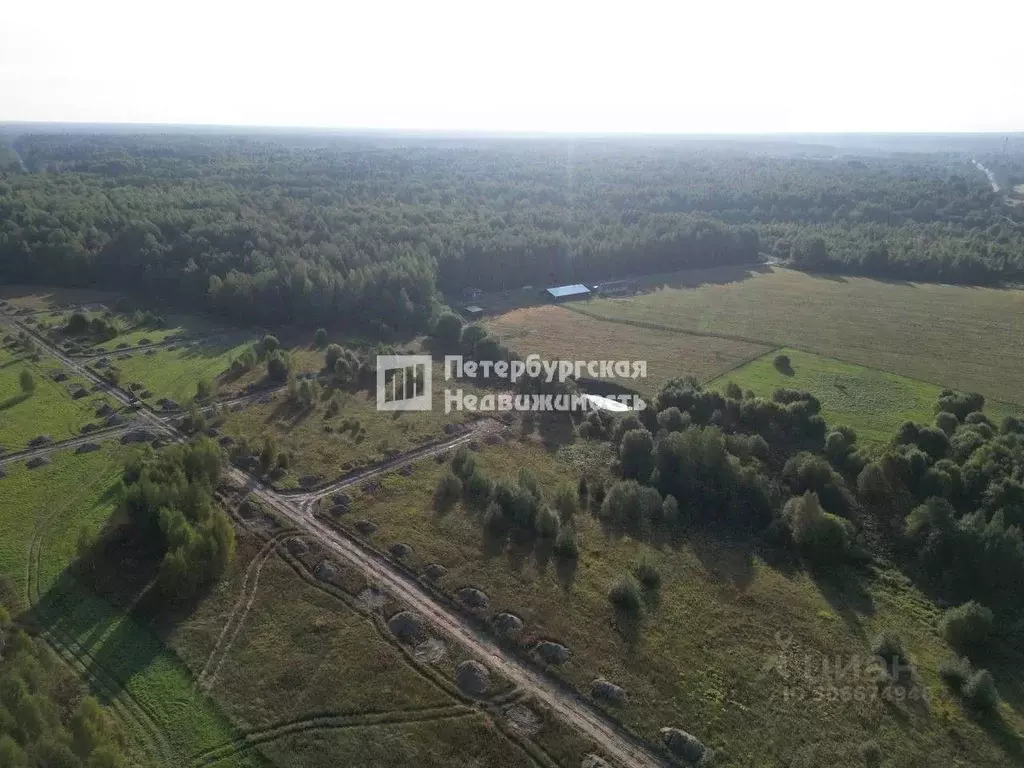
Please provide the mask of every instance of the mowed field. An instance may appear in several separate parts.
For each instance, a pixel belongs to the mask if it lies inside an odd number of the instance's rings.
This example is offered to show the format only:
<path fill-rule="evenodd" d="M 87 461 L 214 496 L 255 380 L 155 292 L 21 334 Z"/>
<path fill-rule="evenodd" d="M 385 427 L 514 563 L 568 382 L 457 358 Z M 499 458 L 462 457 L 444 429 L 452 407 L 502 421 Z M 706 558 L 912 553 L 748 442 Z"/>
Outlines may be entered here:
<path fill-rule="evenodd" d="M 251 344 L 251 340 L 227 339 L 219 339 L 206 343 L 199 342 L 170 350 L 161 349 L 150 355 L 135 351 L 128 360 L 120 360 L 111 354 L 111 363 L 121 370 L 121 387 L 133 383 L 142 383 L 151 393 L 150 402 L 168 397 L 184 405 L 196 395 L 196 383 L 204 379 L 217 386 L 220 377 L 228 370 L 231 362 Z"/>
<path fill-rule="evenodd" d="M 673 329 L 734 336 L 775 346 L 789 346 L 965 391 L 979 391 L 991 399 L 1015 403 L 1024 402 L 1024 291 L 1017 290 L 887 282 L 864 278 L 824 277 L 780 268 L 722 284 L 709 283 L 693 288 L 663 288 L 647 294 L 621 299 L 598 299 L 573 305 L 572 310 L 598 317 Z"/>
<path fill-rule="evenodd" d="M 771 347 L 742 341 L 686 335 L 664 330 L 646 329 L 587 317 L 564 306 L 547 305 L 516 310 L 488 320 L 487 328 L 520 356 L 535 354 L 546 360 L 642 360 L 647 362 L 647 379 L 614 379 L 618 383 L 650 395 L 656 394 L 667 380 L 686 375 L 696 376 L 700 381 L 707 381 L 767 351 Z"/>
<path fill-rule="evenodd" d="M 82 427 L 97 420 L 95 411 L 99 402 L 112 402 L 104 396 L 93 394 L 77 399 L 71 397 L 68 387 L 75 384 L 88 385 L 87 381 L 79 377 L 71 377 L 62 382 L 55 382 L 50 375 L 62 369 L 57 361 L 45 355 L 36 363 L 22 353 L 0 348 L 0 445 L 8 452 L 24 449 L 32 439 L 46 434 L 56 442 L 78 435 Z M 23 392 L 20 385 L 20 376 L 23 370 L 29 370 L 35 381 L 35 390 L 29 394 Z"/>
<path fill-rule="evenodd" d="M 929 424 L 934 420 L 936 403 L 942 387 L 926 382 L 790 348 L 783 348 L 771 352 L 708 383 L 707 388 L 722 391 L 730 381 L 763 397 L 770 397 L 777 389 L 786 388 L 810 391 L 822 402 L 822 414 L 829 426 L 847 425 L 855 430 L 861 444 L 877 449 L 890 442 L 901 424 L 906 421 Z M 1024 409 L 1003 403 L 989 401 L 984 410 L 996 425 L 1005 415 L 1015 415 Z M 773 363 L 778 354 L 786 354 L 791 359 L 791 370 L 782 373 Z"/>
<path fill-rule="evenodd" d="M 506 610 L 523 618 L 525 643 L 546 639 L 565 644 L 573 654 L 567 664 L 549 669 L 586 694 L 593 679 L 602 677 L 625 688 L 630 701 L 610 711 L 637 734 L 655 741 L 662 726 L 685 727 L 717 751 L 715 766 L 864 766 L 858 747 L 870 739 L 878 742 L 888 765 L 1014 766 L 1017 755 L 991 735 L 952 698 L 939 679 L 938 666 L 953 653 L 934 630 L 941 611 L 897 573 L 879 570 L 821 583 L 801 569 L 777 568 L 762 560 L 749 544 L 699 536 L 655 547 L 609 531 L 585 508 L 574 517 L 582 547 L 578 563 L 565 565 L 542 543 L 497 541 L 485 533 L 480 515 L 458 507 L 443 514 L 432 510 L 430 496 L 446 465 L 423 460 L 409 476 L 389 475 L 378 489 L 353 492 L 350 512 L 335 521 L 355 534 L 357 522 L 369 519 L 380 527 L 367 539 L 384 553 L 397 542 L 412 548 L 402 564 L 418 573 L 433 562 L 449 568 L 438 587 L 451 596 L 467 585 L 484 591 L 490 599 L 481 619 Z M 529 467 L 541 481 L 548 499 L 563 482 L 574 486 L 581 470 L 595 471 L 603 459 L 592 443 L 579 443 L 552 453 L 533 441 L 510 441 L 507 445 L 485 447 L 476 456 L 492 478 L 514 479 L 520 467 Z M 837 683 L 826 674 L 833 659 L 867 659 L 871 637 L 884 630 L 899 632 L 908 648 L 922 683 L 915 700 L 887 700 L 866 674 L 851 673 Z M 611 584 L 642 561 L 655 565 L 662 575 L 661 588 L 647 593 L 641 619 L 632 621 L 617 614 L 606 597 Z M 1002 707 L 1010 730 L 1024 725 L 1017 703 Z M 1020 691 L 1008 680 L 1003 699 L 1019 703 Z"/>

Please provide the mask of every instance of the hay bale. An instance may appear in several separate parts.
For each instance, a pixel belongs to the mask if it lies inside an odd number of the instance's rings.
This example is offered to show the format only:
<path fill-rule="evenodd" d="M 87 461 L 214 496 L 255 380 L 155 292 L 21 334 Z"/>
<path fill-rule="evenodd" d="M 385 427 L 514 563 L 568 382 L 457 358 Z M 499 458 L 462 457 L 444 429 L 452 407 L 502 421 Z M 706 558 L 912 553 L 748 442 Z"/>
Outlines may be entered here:
<path fill-rule="evenodd" d="M 473 660 L 466 660 L 457 665 L 455 672 L 457 685 L 465 693 L 476 696 L 483 694 L 490 685 L 490 677 L 488 669 L 480 662 Z"/>
<path fill-rule="evenodd" d="M 440 564 L 432 563 L 427 566 L 423 574 L 431 581 L 436 581 L 444 577 L 447 573 L 447 568 Z"/>
<path fill-rule="evenodd" d="M 510 638 L 518 636 L 524 628 L 524 621 L 519 617 L 508 612 L 496 614 L 492 621 L 495 631 L 500 636 L 506 638 Z"/>
<path fill-rule="evenodd" d="M 706 750 L 705 746 L 694 736 L 680 729 L 671 727 L 666 727 L 659 730 L 663 742 L 673 754 L 691 763 L 697 763 L 703 756 Z"/>
<path fill-rule="evenodd" d="M 602 700 L 613 704 L 620 705 L 625 704 L 628 700 L 628 695 L 624 689 L 604 679 L 599 678 L 592 681 L 590 687 L 591 696 L 596 699 Z"/>
<path fill-rule="evenodd" d="M 581 762 L 581 768 L 611 768 L 610 764 L 605 760 L 597 755 L 591 754 L 586 754 Z"/>
<path fill-rule="evenodd" d="M 27 468 L 32 469 L 38 468 L 38 467 L 50 465 L 52 462 L 50 456 L 38 456 L 28 460 L 26 463 Z"/>
<path fill-rule="evenodd" d="M 93 442 L 87 442 L 80 445 L 76 450 L 76 454 L 82 454 L 94 452 L 99 450 L 101 446 L 97 443 Z"/>
<path fill-rule="evenodd" d="M 489 604 L 489 599 L 485 592 L 478 589 L 470 587 L 466 587 L 457 591 L 456 595 L 458 599 L 470 608 L 479 609 L 485 609 Z"/>
<path fill-rule="evenodd" d="M 299 539 L 292 539 L 287 542 L 287 550 L 293 555 L 297 557 L 307 553 L 309 551 L 309 547 L 307 543 Z"/>
<path fill-rule="evenodd" d="M 425 633 L 425 623 L 422 617 L 418 614 L 412 611 L 402 611 L 394 615 L 388 622 L 388 627 L 391 632 L 401 640 L 408 642 L 424 639 Z"/>
<path fill-rule="evenodd" d="M 402 543 L 394 543 L 389 549 L 390 554 L 395 558 L 400 559 L 408 556 L 412 553 L 412 549 L 409 545 Z"/>
<path fill-rule="evenodd" d="M 568 648 L 557 643 L 549 641 L 542 641 L 537 644 L 534 650 L 543 662 L 550 665 L 560 665 L 565 663 L 571 658 L 571 653 Z"/>
<path fill-rule="evenodd" d="M 135 444 L 147 442 L 153 439 L 153 435 L 149 430 L 143 429 L 135 429 L 126 433 L 121 439 L 121 444 Z"/>
<path fill-rule="evenodd" d="M 355 527 L 357 531 L 365 536 L 373 535 L 379 528 L 374 522 L 363 520 L 356 523 Z"/>
<path fill-rule="evenodd" d="M 327 583 L 336 584 L 340 581 L 341 575 L 337 567 L 331 562 L 327 560 L 322 560 L 315 569 L 315 574 L 318 579 Z"/>

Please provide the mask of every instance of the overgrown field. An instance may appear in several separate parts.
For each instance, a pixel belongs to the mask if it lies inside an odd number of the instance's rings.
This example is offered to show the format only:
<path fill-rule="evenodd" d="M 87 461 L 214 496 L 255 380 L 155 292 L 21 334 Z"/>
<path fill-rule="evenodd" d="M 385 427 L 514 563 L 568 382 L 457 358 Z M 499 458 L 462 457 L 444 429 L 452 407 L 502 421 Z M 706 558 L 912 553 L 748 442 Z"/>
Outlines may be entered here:
<path fill-rule="evenodd" d="M 586 317 L 563 306 L 547 305 L 513 311 L 487 321 L 487 328 L 503 342 L 523 357 L 535 354 L 546 360 L 643 360 L 647 362 L 647 379 L 614 379 L 618 383 L 653 396 L 668 379 L 690 374 L 705 382 L 768 350 L 767 346 L 741 341 L 685 335 L 663 330 L 645 329 Z"/>
<path fill-rule="evenodd" d="M 68 389 L 77 385 L 88 387 L 88 382 L 80 377 L 71 377 L 61 382 L 54 381 L 50 376 L 62 369 L 57 361 L 45 355 L 36 363 L 22 353 L 0 347 L 0 444 L 9 452 L 25 448 L 30 441 L 39 436 L 49 435 L 56 442 L 79 434 L 82 427 L 97 420 L 95 412 L 99 403 L 111 401 L 104 396 L 92 393 L 75 400 Z M 34 381 L 34 390 L 28 394 L 22 390 L 20 379 L 23 370 L 29 371 Z"/>
<path fill-rule="evenodd" d="M 888 443 L 904 421 L 929 424 L 934 419 L 936 402 L 942 388 L 933 384 L 842 361 L 789 348 L 783 348 L 771 352 L 708 383 L 706 388 L 722 390 L 728 382 L 734 382 L 745 390 L 749 389 L 759 396 L 770 397 L 778 388 L 789 388 L 809 391 L 821 401 L 823 417 L 829 425 L 846 425 L 855 429 L 860 443 L 876 448 Z M 1018 413 L 1021 409 L 1003 403 L 991 402 L 986 404 L 986 411 L 997 425 L 1004 415 Z M 773 362 L 778 355 L 789 356 L 791 368 L 782 372 Z"/>
<path fill-rule="evenodd" d="M 981 392 L 990 398 L 1010 402 L 1024 401 L 1019 383 L 1024 379 L 1024 291 L 1017 290 L 887 282 L 863 278 L 825 277 L 782 269 L 726 283 L 709 283 L 696 288 L 668 288 L 626 299 L 597 299 L 570 309 L 599 317 L 696 332 L 731 335 L 774 346 L 790 346 L 961 390 Z"/>
<path fill-rule="evenodd" d="M 297 485 L 300 478 L 307 475 L 329 480 L 357 467 L 387 458 L 391 455 L 446 436 L 445 425 L 464 422 L 469 416 L 468 412 L 445 414 L 437 402 L 433 411 L 413 412 L 384 412 L 376 410 L 376 394 L 360 390 L 338 390 L 334 396 L 339 404 L 336 414 L 328 415 L 330 399 L 321 399 L 309 408 L 298 407 L 289 401 L 285 393 L 276 394 L 266 402 L 257 402 L 227 413 L 222 430 L 236 439 L 243 438 L 260 447 L 271 436 L 279 450 L 290 454 L 291 460 L 286 474 L 277 482 L 282 488 Z"/>
<path fill-rule="evenodd" d="M 1009 766 L 1018 758 L 967 715 L 940 683 L 937 666 L 951 653 L 934 628 L 940 611 L 898 574 L 876 571 L 868 577 L 844 571 L 833 580 L 818 581 L 802 569 L 766 563 L 748 543 L 699 536 L 655 547 L 609 532 L 585 508 L 575 516 L 582 547 L 578 563 L 568 566 L 541 543 L 506 544 L 485 534 L 480 516 L 458 507 L 442 515 L 432 509 L 431 497 L 445 465 L 424 460 L 409 477 L 388 475 L 381 488 L 354 493 L 350 513 L 337 519 L 346 528 L 366 519 L 381 526 L 369 539 L 384 552 L 397 541 L 412 547 L 404 563 L 419 573 L 430 562 L 449 568 L 439 586 L 451 595 L 467 585 L 483 590 L 491 601 L 483 616 L 509 610 L 526 620 L 525 640 L 550 639 L 566 645 L 574 655 L 556 672 L 586 693 L 592 680 L 601 676 L 627 689 L 629 703 L 612 709 L 626 724 L 644 737 L 655 739 L 660 726 L 686 727 L 719 752 L 717 765 L 863 766 L 858 747 L 867 740 L 877 740 L 890 765 L 961 764 L 968 755 L 971 766 Z M 530 468 L 540 479 L 548 499 L 563 482 L 575 486 L 581 471 L 596 472 L 608 458 L 601 446 L 581 442 L 553 454 L 534 442 L 517 441 L 484 449 L 477 457 L 492 477 L 514 479 L 520 467 Z M 897 630 L 908 646 L 929 702 L 884 700 L 873 683 L 856 675 L 838 682 L 819 671 L 826 662 L 868 658 L 871 637 L 883 630 Z M 662 576 L 661 588 L 646 592 L 641 619 L 631 619 L 616 612 L 607 598 L 611 584 L 643 561 L 655 566 Z M 1014 729 L 1024 724 L 1020 712 L 1006 705 L 1003 715 Z M 1010 681 L 1004 699 L 1019 703 L 1021 694 Z"/>

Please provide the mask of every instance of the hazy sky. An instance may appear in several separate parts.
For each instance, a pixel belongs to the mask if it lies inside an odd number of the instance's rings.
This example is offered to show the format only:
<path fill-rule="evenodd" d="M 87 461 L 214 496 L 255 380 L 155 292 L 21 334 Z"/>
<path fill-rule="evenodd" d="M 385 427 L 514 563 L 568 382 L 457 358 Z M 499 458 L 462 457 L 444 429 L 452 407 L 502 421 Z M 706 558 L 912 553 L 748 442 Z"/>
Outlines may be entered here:
<path fill-rule="evenodd" d="M 368 0 L 362 3 L 246 0 L 11 0 L 0 18 L 0 120 L 109 121 L 499 130 L 701 132 L 846 131 L 1024 131 L 1024 55 L 1018 35 L 1024 27 L 1024 1 L 859 0 L 852 2 L 761 0 L 755 2 L 537 1 Z"/>

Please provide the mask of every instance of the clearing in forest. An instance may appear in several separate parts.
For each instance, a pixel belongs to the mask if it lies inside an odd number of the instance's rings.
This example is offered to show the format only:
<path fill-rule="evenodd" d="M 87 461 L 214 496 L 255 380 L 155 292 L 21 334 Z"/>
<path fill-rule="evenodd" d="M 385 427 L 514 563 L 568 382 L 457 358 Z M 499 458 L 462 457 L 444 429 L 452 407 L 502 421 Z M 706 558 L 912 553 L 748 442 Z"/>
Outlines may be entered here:
<path fill-rule="evenodd" d="M 922 381 L 789 348 L 783 348 L 771 352 L 708 383 L 706 388 L 723 390 L 730 381 L 763 397 L 770 397 L 777 389 L 785 388 L 809 391 L 821 401 L 821 413 L 829 426 L 847 425 L 855 430 L 861 444 L 873 448 L 879 448 L 891 441 L 899 426 L 906 421 L 929 424 L 934 420 L 936 402 L 942 387 Z M 993 401 L 986 404 L 985 411 L 997 425 L 1002 417 L 1020 411 L 1017 407 Z M 773 362 L 778 355 L 787 355 L 792 363 L 789 369 L 781 370 Z"/>
<path fill-rule="evenodd" d="M 1024 291 L 1019 290 L 881 281 L 866 278 L 810 275 L 802 272 L 779 268 L 726 283 L 709 283 L 693 288 L 664 288 L 626 299 L 595 299 L 573 309 L 598 317 L 666 328 L 732 335 L 775 346 L 789 346 L 965 391 L 980 391 L 990 398 L 1010 402 L 1024 402 L 1019 383 L 1024 379 Z"/>

